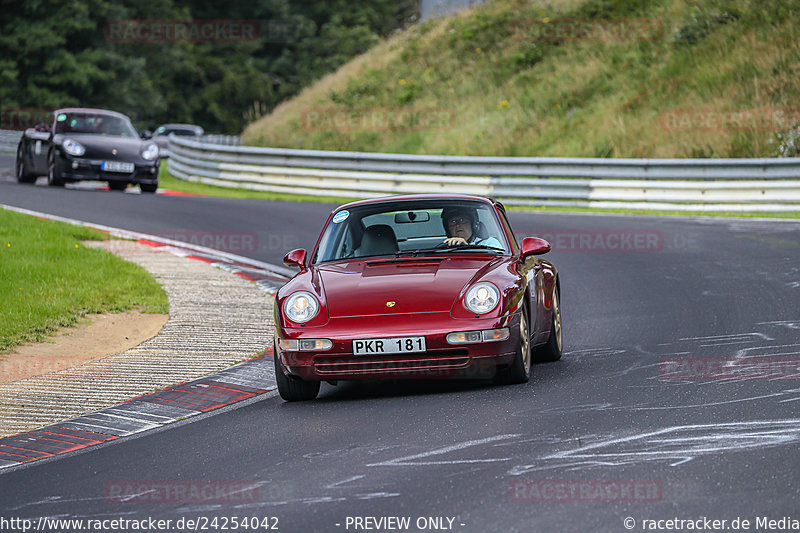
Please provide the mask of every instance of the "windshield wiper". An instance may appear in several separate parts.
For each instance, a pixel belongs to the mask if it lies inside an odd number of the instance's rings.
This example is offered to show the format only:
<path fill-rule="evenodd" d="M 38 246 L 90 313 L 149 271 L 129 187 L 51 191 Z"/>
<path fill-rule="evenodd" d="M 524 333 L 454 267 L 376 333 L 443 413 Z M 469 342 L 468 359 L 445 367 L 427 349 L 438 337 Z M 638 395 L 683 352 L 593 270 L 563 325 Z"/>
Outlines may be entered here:
<path fill-rule="evenodd" d="M 462 245 L 451 246 L 443 248 L 437 248 L 429 251 L 436 253 L 458 251 L 488 250 L 491 251 L 504 252 L 505 250 L 497 247 L 479 244 L 468 244 Z"/>
<path fill-rule="evenodd" d="M 399 257 L 410 256 L 415 257 L 421 253 L 425 253 L 430 252 L 435 250 L 433 249 L 416 249 L 414 250 L 408 250 L 398 251 L 395 253 L 395 257 Z"/>
<path fill-rule="evenodd" d="M 505 250 L 496 247 L 479 244 L 468 244 L 464 245 L 460 245 L 445 247 L 429 248 L 410 250 L 399 251 L 395 253 L 396 257 L 410 256 L 415 257 L 421 254 L 436 254 L 444 252 L 461 251 L 490 250 L 489 251 L 505 252 Z"/>

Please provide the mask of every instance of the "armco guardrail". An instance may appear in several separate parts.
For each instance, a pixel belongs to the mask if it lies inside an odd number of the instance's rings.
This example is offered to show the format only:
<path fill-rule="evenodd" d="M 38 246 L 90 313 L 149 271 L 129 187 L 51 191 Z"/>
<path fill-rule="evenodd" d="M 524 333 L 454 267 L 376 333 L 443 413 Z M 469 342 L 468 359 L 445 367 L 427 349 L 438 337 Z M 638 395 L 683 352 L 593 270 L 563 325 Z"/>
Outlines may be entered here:
<path fill-rule="evenodd" d="M 240 137 L 231 135 L 215 134 L 201 135 L 200 142 L 211 144 L 216 144 L 221 145 L 236 146 L 240 145 L 241 141 Z"/>
<path fill-rule="evenodd" d="M 23 132 L 15 130 L 0 130 L 0 153 L 16 153 L 18 144 Z"/>
<path fill-rule="evenodd" d="M 511 205 L 544 205 L 689 210 L 756 211 L 800 211 L 800 158 L 740 159 L 630 159 L 444 156 L 301 150 L 210 144 L 177 137 L 172 144 L 172 156 L 168 164 L 169 171 L 178 178 L 220 186 L 289 193 L 361 198 L 394 194 L 431 192 L 470 193 L 496 197 Z"/>

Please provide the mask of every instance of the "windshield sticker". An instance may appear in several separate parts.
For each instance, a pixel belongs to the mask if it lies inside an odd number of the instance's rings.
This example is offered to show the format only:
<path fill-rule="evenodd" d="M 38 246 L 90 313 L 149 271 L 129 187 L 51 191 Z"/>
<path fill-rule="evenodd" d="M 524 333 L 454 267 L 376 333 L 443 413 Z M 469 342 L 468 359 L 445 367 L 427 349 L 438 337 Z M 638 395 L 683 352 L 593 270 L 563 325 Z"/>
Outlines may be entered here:
<path fill-rule="evenodd" d="M 67 119 L 67 115 L 65 114 L 59 114 L 57 117 L 57 121 L 62 122 L 66 120 Z"/>
<path fill-rule="evenodd" d="M 333 220 L 332 218 L 333 223 L 337 223 L 337 224 L 345 220 L 349 217 L 349 211 L 345 210 L 339 212 L 334 215 Z"/>

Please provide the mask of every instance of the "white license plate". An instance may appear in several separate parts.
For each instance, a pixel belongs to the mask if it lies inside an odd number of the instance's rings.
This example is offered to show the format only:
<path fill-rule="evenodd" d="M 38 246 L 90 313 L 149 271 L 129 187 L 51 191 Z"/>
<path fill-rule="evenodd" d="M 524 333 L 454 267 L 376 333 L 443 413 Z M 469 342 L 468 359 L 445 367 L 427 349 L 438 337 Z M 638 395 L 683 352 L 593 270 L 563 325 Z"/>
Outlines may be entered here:
<path fill-rule="evenodd" d="M 101 165 L 101 170 L 109 172 L 130 173 L 134 171 L 135 167 L 133 163 L 126 162 L 112 161 L 104 161 Z"/>
<path fill-rule="evenodd" d="M 417 337 L 401 337 L 353 340 L 353 351 L 354 355 L 375 355 L 401 353 L 409 353 L 422 352 L 426 351 L 425 336 Z"/>

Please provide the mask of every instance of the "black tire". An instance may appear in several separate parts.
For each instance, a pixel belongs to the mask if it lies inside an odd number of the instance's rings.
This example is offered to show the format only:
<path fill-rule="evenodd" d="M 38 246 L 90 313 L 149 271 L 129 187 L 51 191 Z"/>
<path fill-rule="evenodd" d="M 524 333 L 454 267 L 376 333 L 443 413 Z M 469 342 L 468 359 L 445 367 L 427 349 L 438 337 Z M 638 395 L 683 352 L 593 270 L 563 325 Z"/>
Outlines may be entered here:
<path fill-rule="evenodd" d="M 320 387 L 320 381 L 305 381 L 295 378 L 287 376 L 282 369 L 278 358 L 277 351 L 274 347 L 274 363 L 276 379 L 280 396 L 287 402 L 312 400 L 317 397 Z"/>
<path fill-rule="evenodd" d="M 128 183 L 126 182 L 114 181 L 109 181 L 108 184 L 110 190 L 115 191 L 123 191 L 128 187 Z"/>
<path fill-rule="evenodd" d="M 523 310 L 520 319 L 520 341 L 517 347 L 513 363 L 507 368 L 499 370 L 495 378 L 495 383 L 503 385 L 508 384 L 519 384 L 526 383 L 530 380 L 532 363 L 531 359 L 530 332 L 527 307 L 523 306 Z"/>
<path fill-rule="evenodd" d="M 158 183 L 154 183 L 152 184 L 140 184 L 140 189 L 142 193 L 155 193 L 158 187 Z"/>
<path fill-rule="evenodd" d="M 47 182 L 49 186 L 56 187 L 60 187 L 64 186 L 64 181 L 62 177 L 61 172 L 57 165 L 53 151 L 51 151 L 48 156 L 48 167 Z"/>
<path fill-rule="evenodd" d="M 560 296 L 557 287 L 554 291 L 553 302 L 553 309 L 550 335 L 547 343 L 539 347 L 534 350 L 533 359 L 536 362 L 551 362 L 559 360 L 562 355 L 563 338 L 562 337 L 562 327 L 560 301 Z"/>
<path fill-rule="evenodd" d="M 36 176 L 29 173 L 26 168 L 23 154 L 24 152 L 22 143 L 20 143 L 18 147 L 17 155 L 16 160 L 16 177 L 18 183 L 32 183 L 36 181 Z"/>

